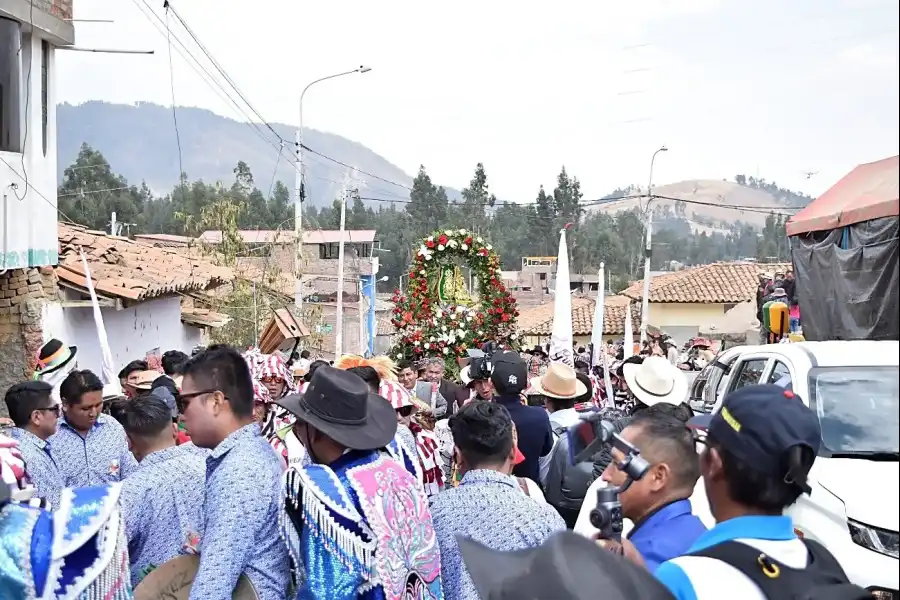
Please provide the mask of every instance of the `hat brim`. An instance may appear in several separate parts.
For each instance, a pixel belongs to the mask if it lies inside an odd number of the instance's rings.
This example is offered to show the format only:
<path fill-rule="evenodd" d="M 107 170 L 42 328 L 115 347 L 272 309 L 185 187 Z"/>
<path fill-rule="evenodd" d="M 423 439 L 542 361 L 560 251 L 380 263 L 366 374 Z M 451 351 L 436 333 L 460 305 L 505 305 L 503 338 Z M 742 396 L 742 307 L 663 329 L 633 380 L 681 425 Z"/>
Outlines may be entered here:
<path fill-rule="evenodd" d="M 541 377 L 535 377 L 529 381 L 532 392 L 531 395 L 542 395 L 554 399 L 574 399 L 582 396 L 586 394 L 588 390 L 585 384 L 579 380 L 576 379 L 575 393 L 568 395 L 562 395 L 545 389 L 541 384 Z"/>
<path fill-rule="evenodd" d="M 466 568 L 478 593 L 480 598 L 491 598 L 491 594 L 502 587 L 505 582 L 519 578 L 529 569 L 533 567 L 534 555 L 540 548 L 531 548 L 523 550 L 504 552 L 495 550 L 457 533 L 456 538 L 459 550 Z"/>
<path fill-rule="evenodd" d="M 689 429 L 701 430 L 703 431 L 708 430 L 712 420 L 713 415 L 709 414 L 700 414 L 702 415 L 697 415 L 688 420 L 687 424 L 686 424 Z"/>
<path fill-rule="evenodd" d="M 65 359 L 49 368 L 39 371 L 39 375 L 42 376 L 48 375 L 57 371 L 65 367 L 74 359 L 77 353 L 77 346 L 73 345 L 68 347 L 69 352 Z"/>
<path fill-rule="evenodd" d="M 687 401 L 688 384 L 686 379 L 681 371 L 677 367 L 671 366 L 674 373 L 674 384 L 672 390 L 668 393 L 664 395 L 655 394 L 646 390 L 639 385 L 636 379 L 637 371 L 643 364 L 629 363 L 625 363 L 622 367 L 622 372 L 628 386 L 629 390 L 639 401 L 648 407 L 663 403 L 669 404 L 677 406 Z"/>
<path fill-rule="evenodd" d="M 388 400 L 374 393 L 368 393 L 367 398 L 367 411 L 366 422 L 361 425 L 350 425 L 331 422 L 311 411 L 305 400 L 305 396 L 300 394 L 291 394 L 282 398 L 275 403 L 293 414 L 299 420 L 307 423 L 346 448 L 354 450 L 373 450 L 387 446 L 395 437 L 397 429 L 397 413 Z"/>

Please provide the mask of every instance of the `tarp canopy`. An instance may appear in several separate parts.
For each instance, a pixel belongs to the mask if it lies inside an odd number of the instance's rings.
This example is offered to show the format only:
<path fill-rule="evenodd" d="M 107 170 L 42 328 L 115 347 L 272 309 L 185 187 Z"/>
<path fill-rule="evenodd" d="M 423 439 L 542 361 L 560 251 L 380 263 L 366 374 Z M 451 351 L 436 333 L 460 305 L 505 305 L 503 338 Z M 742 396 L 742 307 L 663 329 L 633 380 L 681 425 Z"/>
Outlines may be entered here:
<path fill-rule="evenodd" d="M 800 212 L 790 219 L 786 226 L 786 232 L 790 237 L 813 231 L 827 231 L 862 222 L 900 214 L 900 155 L 870 163 L 859 165 L 832 187 Z"/>

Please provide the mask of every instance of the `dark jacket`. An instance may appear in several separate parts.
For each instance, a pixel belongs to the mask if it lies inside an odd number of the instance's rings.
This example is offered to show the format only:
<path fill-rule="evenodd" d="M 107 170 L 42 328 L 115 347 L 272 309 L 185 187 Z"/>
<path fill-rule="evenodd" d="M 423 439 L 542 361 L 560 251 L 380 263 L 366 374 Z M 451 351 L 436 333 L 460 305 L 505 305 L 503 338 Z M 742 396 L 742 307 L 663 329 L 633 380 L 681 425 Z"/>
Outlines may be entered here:
<path fill-rule="evenodd" d="M 540 482 L 539 458 L 548 454 L 553 446 L 553 437 L 548 414 L 543 408 L 524 405 L 519 395 L 513 396 L 495 396 L 495 401 L 507 408 L 516 427 L 518 438 L 518 447 L 525 458 L 523 462 L 514 467 L 513 474 L 518 477 L 527 477 L 536 482 Z"/>
<path fill-rule="evenodd" d="M 456 412 L 463 401 L 463 397 L 468 398 L 468 391 L 465 387 L 460 386 L 449 380 L 443 379 L 439 386 L 439 393 L 444 397 L 447 402 L 447 410 L 442 418 L 448 418 Z"/>

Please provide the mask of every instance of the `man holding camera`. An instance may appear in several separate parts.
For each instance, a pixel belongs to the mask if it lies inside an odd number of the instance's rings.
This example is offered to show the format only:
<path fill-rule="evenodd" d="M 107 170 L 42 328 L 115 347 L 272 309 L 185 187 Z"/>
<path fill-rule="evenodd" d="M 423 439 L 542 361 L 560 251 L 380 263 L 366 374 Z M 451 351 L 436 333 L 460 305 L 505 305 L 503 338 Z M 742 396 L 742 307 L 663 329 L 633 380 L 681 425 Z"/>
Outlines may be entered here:
<path fill-rule="evenodd" d="M 473 358 L 470 364 L 462 369 L 460 373 L 460 378 L 463 384 L 469 391 L 469 401 L 477 400 L 490 401 L 494 398 L 494 389 L 490 379 L 491 373 L 491 365 L 489 357 L 481 357 L 479 358 Z"/>

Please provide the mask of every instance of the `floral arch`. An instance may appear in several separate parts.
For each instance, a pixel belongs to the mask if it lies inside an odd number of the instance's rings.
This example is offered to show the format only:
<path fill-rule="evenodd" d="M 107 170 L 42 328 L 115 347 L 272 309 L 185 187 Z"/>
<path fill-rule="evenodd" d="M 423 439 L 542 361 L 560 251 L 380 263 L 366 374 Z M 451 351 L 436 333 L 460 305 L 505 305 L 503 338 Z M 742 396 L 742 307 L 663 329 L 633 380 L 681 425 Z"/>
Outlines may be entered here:
<path fill-rule="evenodd" d="M 414 361 L 428 357 L 442 357 L 451 371 L 456 371 L 456 359 L 467 356 L 467 349 L 477 348 L 489 339 L 508 346 L 517 346 L 516 319 L 519 313 L 514 299 L 504 286 L 501 275 L 499 257 L 482 237 L 463 229 L 437 231 L 423 239 L 410 266 L 406 292 L 394 291 L 392 322 L 396 330 L 394 344 L 389 355 L 397 361 Z M 467 290 L 456 260 L 467 265 L 477 286 L 477 299 L 474 290 Z"/>

